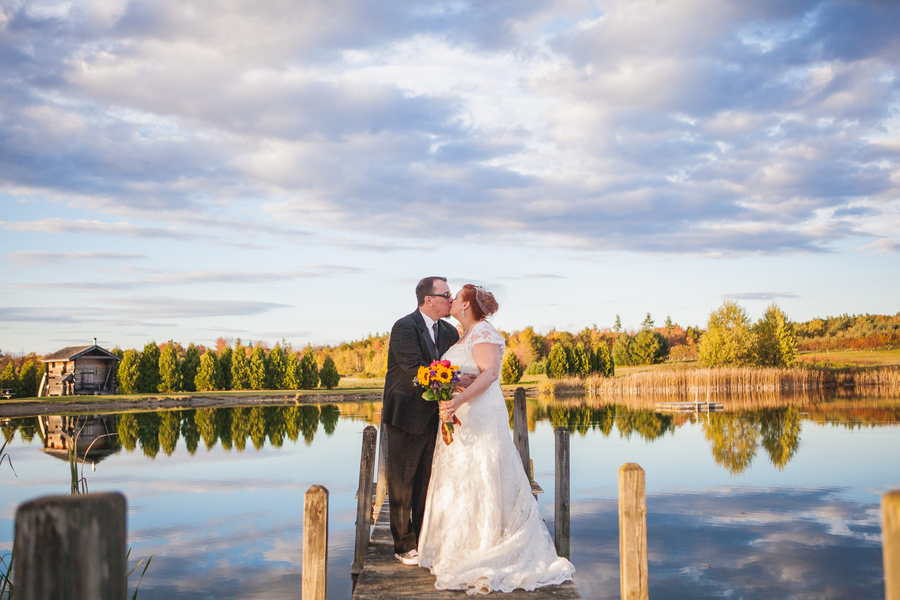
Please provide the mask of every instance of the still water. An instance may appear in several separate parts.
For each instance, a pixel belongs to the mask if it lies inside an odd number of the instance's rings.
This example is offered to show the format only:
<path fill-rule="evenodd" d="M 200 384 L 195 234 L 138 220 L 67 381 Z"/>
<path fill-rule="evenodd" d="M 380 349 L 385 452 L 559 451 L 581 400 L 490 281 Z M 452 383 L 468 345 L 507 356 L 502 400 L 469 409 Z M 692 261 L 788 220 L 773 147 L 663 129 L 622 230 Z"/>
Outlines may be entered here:
<path fill-rule="evenodd" d="M 571 433 L 571 545 L 577 585 L 584 599 L 618 598 L 617 470 L 624 462 L 638 462 L 646 471 L 650 594 L 652 598 L 884 598 L 879 509 L 880 494 L 900 487 L 900 403 L 896 400 L 859 400 L 753 409 L 707 415 L 676 415 L 583 401 L 561 403 L 529 402 L 530 441 L 536 481 L 547 491 L 538 498 L 542 513 L 553 532 L 554 427 L 567 424 Z M 299 597 L 301 575 L 303 493 L 313 484 L 322 484 L 330 491 L 329 598 L 349 598 L 359 458 L 363 427 L 377 421 L 380 404 L 210 409 L 126 414 L 90 422 L 95 431 L 117 429 L 119 442 L 95 455 L 83 470 L 89 492 L 119 490 L 127 496 L 130 563 L 154 555 L 140 588 L 140 599 Z M 16 506 L 41 495 L 69 493 L 72 484 L 66 455 L 44 448 L 58 442 L 52 431 L 59 422 L 33 417 L 4 423 L 4 434 L 19 428 L 6 450 L 16 474 L 5 461 L 0 467 L 0 553 L 6 560 L 11 549 Z"/>

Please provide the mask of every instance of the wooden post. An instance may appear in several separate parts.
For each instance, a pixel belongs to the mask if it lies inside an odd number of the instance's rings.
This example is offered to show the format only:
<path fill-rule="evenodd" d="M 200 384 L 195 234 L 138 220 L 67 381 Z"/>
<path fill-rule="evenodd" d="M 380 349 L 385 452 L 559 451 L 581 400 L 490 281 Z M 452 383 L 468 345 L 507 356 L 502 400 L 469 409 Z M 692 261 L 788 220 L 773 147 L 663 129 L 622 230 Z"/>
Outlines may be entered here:
<path fill-rule="evenodd" d="M 120 600 L 127 595 L 126 570 L 126 499 L 120 493 L 97 493 L 86 496 L 47 496 L 22 504 L 17 510 L 15 518 L 13 581 L 17 600 L 77 598 L 104 600 Z"/>
<path fill-rule="evenodd" d="M 560 426 L 555 431 L 555 456 L 556 460 L 555 479 L 555 507 L 554 514 L 555 544 L 558 555 L 570 559 L 570 439 L 569 432 L 566 427 Z"/>
<path fill-rule="evenodd" d="M 646 520 L 645 474 L 643 469 L 635 463 L 626 463 L 619 469 L 619 521 L 621 600 L 648 600 L 648 566 Z"/>
<path fill-rule="evenodd" d="M 383 504 L 387 491 L 387 465 L 388 443 L 388 429 L 383 421 L 380 426 L 378 445 L 378 454 L 377 477 L 375 507 L 374 511 L 378 511 Z"/>
<path fill-rule="evenodd" d="M 532 480 L 530 469 L 530 454 L 527 423 L 526 394 L 523 387 L 516 388 L 514 399 L 514 442 L 522 460 L 523 468 L 531 484 Z"/>
<path fill-rule="evenodd" d="M 377 432 L 374 426 L 370 425 L 364 428 L 361 455 L 358 492 L 357 497 L 358 504 L 357 509 L 356 534 L 354 558 L 351 568 L 351 575 L 358 575 L 362 570 L 369 541 L 372 521 L 372 502 Z"/>
<path fill-rule="evenodd" d="M 884 494 L 881 502 L 882 514 L 883 555 L 885 580 L 885 600 L 900 600 L 900 492 L 896 491 Z"/>
<path fill-rule="evenodd" d="M 327 559 L 328 525 L 328 490 L 321 485 L 312 485 L 305 494 L 302 571 L 302 582 L 301 595 L 304 600 L 326 600 L 327 590 Z"/>

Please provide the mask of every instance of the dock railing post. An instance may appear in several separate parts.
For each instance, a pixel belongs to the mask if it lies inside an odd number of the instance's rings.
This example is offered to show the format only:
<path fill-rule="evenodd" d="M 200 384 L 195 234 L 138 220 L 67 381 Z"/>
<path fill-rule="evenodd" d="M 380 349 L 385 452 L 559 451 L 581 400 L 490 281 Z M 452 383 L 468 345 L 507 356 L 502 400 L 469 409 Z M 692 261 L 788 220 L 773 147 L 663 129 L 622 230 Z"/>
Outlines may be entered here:
<path fill-rule="evenodd" d="M 900 600 L 900 491 L 885 493 L 881 500 L 882 517 L 883 556 L 885 580 L 885 600 Z"/>
<path fill-rule="evenodd" d="M 362 570 L 369 541 L 373 514 L 372 508 L 376 442 L 377 438 L 377 431 L 374 426 L 370 425 L 364 429 L 361 453 L 358 491 L 357 496 L 358 503 L 357 510 L 356 533 L 354 559 L 351 568 L 351 575 L 358 575 Z"/>
<path fill-rule="evenodd" d="M 23 504 L 17 509 L 15 517 L 14 549 L 15 557 L 12 576 L 16 600 L 35 600 L 45 598 L 95 598 L 99 600 L 121 600 L 127 593 L 126 560 L 126 500 L 122 494 L 109 492 L 80 496 L 46 496 Z"/>
<path fill-rule="evenodd" d="M 326 600 L 327 594 L 327 553 L 328 531 L 328 490 L 320 485 L 312 485 L 304 495 L 304 518 L 301 597 L 305 600 Z"/>
<path fill-rule="evenodd" d="M 522 460 L 523 468 L 530 483 L 533 483 L 530 465 L 531 465 L 528 433 L 526 399 L 526 393 L 524 387 L 518 387 L 515 392 L 514 401 L 514 410 L 513 414 L 514 420 L 514 442 Z"/>
<path fill-rule="evenodd" d="M 648 600 L 648 568 L 646 514 L 645 474 L 643 469 L 635 463 L 626 463 L 619 469 L 619 523 L 621 600 Z"/>
<path fill-rule="evenodd" d="M 383 504 L 387 491 L 387 464 L 388 442 L 388 429 L 383 421 L 380 425 L 378 440 L 378 450 L 377 473 L 376 488 L 375 507 L 372 514 L 376 514 Z"/>
<path fill-rule="evenodd" d="M 570 558 L 570 439 L 569 432 L 566 427 L 560 426 L 555 431 L 555 457 L 556 461 L 555 480 L 554 538 L 558 556 Z"/>

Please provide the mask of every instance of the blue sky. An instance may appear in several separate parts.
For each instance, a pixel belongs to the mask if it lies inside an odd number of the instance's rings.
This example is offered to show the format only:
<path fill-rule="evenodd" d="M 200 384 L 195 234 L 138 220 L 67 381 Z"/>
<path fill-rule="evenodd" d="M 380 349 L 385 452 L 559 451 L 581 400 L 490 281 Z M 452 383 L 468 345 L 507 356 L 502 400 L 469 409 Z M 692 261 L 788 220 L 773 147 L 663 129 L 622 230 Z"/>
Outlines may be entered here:
<path fill-rule="evenodd" d="M 271 3 L 154 1 L 0 2 L 0 349 L 45 353 L 97 337 L 104 346 L 139 347 L 151 339 L 210 344 L 221 335 L 251 340 L 332 343 L 384 330 L 414 307 L 413 285 L 422 275 L 447 274 L 454 290 L 465 282 L 504 284 L 508 294 L 494 321 L 501 329 L 611 327 L 618 313 L 626 327 L 637 327 L 648 311 L 661 324 L 667 315 L 683 325 L 701 325 L 725 297 L 738 299 L 755 319 L 774 300 L 795 320 L 845 313 L 900 312 L 900 79 L 900 4 L 887 1 L 613 1 L 373 2 L 350 0 Z"/>

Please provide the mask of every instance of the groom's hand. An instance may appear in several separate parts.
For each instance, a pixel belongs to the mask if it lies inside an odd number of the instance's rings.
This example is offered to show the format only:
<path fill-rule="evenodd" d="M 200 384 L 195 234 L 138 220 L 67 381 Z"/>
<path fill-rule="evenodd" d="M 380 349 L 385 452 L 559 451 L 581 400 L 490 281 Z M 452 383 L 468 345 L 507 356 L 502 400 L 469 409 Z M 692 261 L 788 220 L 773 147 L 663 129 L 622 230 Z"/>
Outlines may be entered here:
<path fill-rule="evenodd" d="M 462 374 L 458 377 L 460 379 L 455 388 L 456 391 L 462 391 L 466 389 L 476 378 L 476 376 L 471 374 Z"/>

